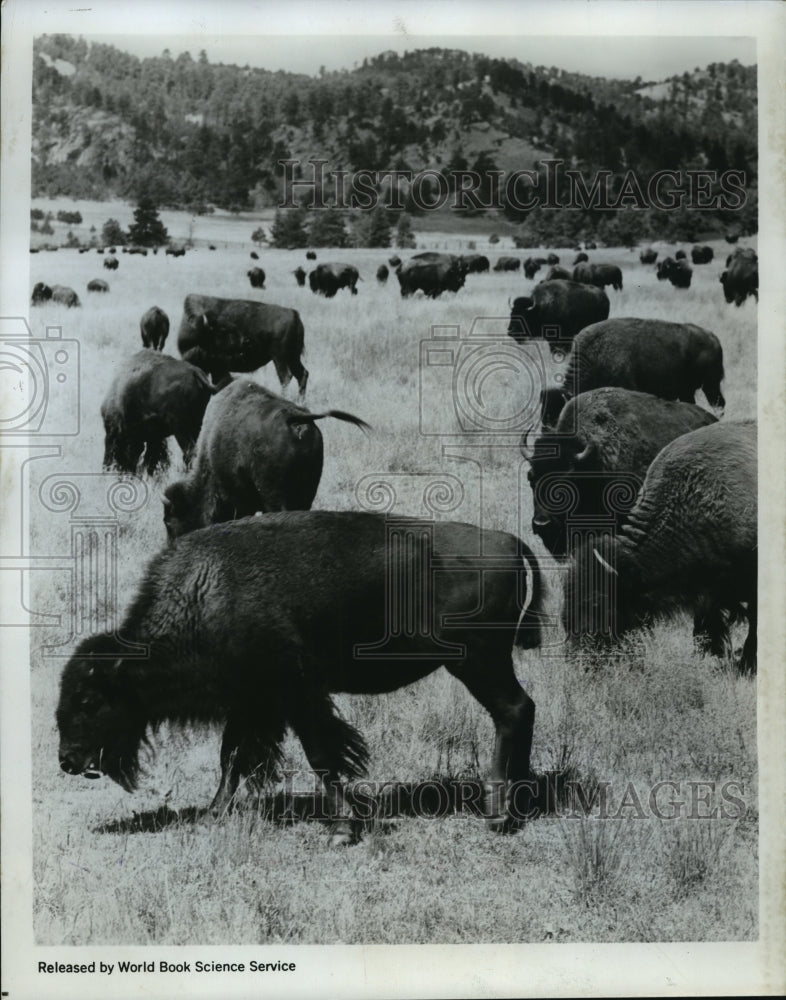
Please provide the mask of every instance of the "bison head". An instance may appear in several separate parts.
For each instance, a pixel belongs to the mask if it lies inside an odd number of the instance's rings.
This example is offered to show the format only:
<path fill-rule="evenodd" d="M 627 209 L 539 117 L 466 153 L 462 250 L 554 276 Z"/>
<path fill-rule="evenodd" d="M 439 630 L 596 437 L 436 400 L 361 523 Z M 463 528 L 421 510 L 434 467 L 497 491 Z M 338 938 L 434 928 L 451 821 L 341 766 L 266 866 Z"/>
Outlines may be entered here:
<path fill-rule="evenodd" d="M 528 458 L 530 465 L 528 479 L 533 495 L 533 510 L 532 529 L 553 556 L 564 556 L 567 551 L 567 542 L 565 522 L 567 514 L 576 513 L 581 509 L 590 485 L 584 478 L 587 473 L 597 468 L 597 449 L 594 442 L 584 442 L 574 436 L 547 433 L 538 438 Z"/>
<path fill-rule="evenodd" d="M 130 792 L 136 787 L 139 771 L 138 751 L 145 734 L 145 723 L 138 699 L 128 684 L 122 660 L 117 657 L 117 641 L 112 635 L 92 636 L 82 642 L 66 666 L 62 676 L 56 718 L 60 738 L 59 755 L 60 766 L 66 773 L 95 778 L 105 774 Z"/>
<path fill-rule="evenodd" d="M 33 289 L 31 299 L 32 304 L 38 304 L 50 300 L 53 294 L 51 287 L 42 282 L 38 282 Z"/>
<path fill-rule="evenodd" d="M 535 308 L 534 299 L 530 296 L 521 296 L 508 303 L 511 310 L 511 314 L 507 334 L 520 343 L 533 337 L 532 329 L 534 328 Z"/>
<path fill-rule="evenodd" d="M 170 544 L 179 537 L 204 526 L 209 522 L 203 517 L 201 506 L 188 480 L 183 480 L 169 485 L 165 491 L 163 499 L 164 513 L 164 522 Z"/>

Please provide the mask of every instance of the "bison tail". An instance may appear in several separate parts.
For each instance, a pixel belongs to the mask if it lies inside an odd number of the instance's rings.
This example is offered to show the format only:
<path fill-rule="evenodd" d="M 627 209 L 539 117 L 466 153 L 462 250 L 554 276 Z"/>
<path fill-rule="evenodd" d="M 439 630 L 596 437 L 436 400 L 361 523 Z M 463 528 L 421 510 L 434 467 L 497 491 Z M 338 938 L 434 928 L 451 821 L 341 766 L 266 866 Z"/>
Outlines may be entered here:
<path fill-rule="evenodd" d="M 302 413 L 292 414 L 288 416 L 288 421 L 291 425 L 307 423 L 312 423 L 316 421 L 327 417 L 331 417 L 351 423 L 360 428 L 365 433 L 371 431 L 371 427 L 363 420 L 351 414 L 338 410 L 329 410 L 324 412 L 315 414 L 311 413 Z"/>
<path fill-rule="evenodd" d="M 542 581 L 538 564 L 533 554 L 524 547 L 521 554 L 524 566 L 525 576 L 525 589 L 524 598 L 514 638 L 514 646 L 530 649 L 539 647 L 541 643 L 541 625 L 543 614 L 543 600 L 544 596 Z"/>

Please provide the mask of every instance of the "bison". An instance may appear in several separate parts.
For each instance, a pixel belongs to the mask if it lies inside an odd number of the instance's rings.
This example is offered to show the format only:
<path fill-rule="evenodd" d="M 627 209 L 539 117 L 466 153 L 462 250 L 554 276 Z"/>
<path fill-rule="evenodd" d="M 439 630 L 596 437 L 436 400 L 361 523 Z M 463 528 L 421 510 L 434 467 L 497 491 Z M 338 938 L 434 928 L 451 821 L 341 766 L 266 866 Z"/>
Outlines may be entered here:
<path fill-rule="evenodd" d="M 105 257 L 103 261 L 103 268 L 111 270 L 117 270 L 119 266 L 119 260 L 114 256 L 109 257 Z"/>
<path fill-rule="evenodd" d="M 739 239 L 739 234 L 727 233 L 725 237 L 726 242 L 733 245 L 737 243 Z"/>
<path fill-rule="evenodd" d="M 457 256 L 446 254 L 434 254 L 432 259 L 412 258 L 398 268 L 397 273 L 401 296 L 408 297 L 421 289 L 427 297 L 436 298 L 445 291 L 458 292 L 465 282 L 465 270 Z"/>
<path fill-rule="evenodd" d="M 553 353 L 565 351 L 567 345 L 583 328 L 608 316 L 610 307 L 609 300 L 603 289 L 566 280 L 555 280 L 537 284 L 530 295 L 516 298 L 512 304 L 509 325 L 507 333 L 519 343 L 532 339 L 546 339 Z"/>
<path fill-rule="evenodd" d="M 266 276 L 264 270 L 260 267 L 253 267 L 246 273 L 252 287 L 262 289 L 264 288 Z"/>
<path fill-rule="evenodd" d="M 293 309 L 250 300 L 228 299 L 191 293 L 185 297 L 183 316 L 178 334 L 178 349 L 186 360 L 191 360 L 218 381 L 229 372 L 252 372 L 273 361 L 281 386 L 285 387 L 293 376 L 297 380 L 301 398 L 305 395 L 308 373 L 301 361 L 304 345 L 304 329 L 299 313 Z"/>
<path fill-rule="evenodd" d="M 384 285 L 387 281 L 389 276 L 389 270 L 387 265 L 381 264 L 378 268 L 376 272 L 376 278 L 379 283 Z"/>
<path fill-rule="evenodd" d="M 70 308 L 82 306 L 76 292 L 67 286 L 55 285 L 51 287 L 42 282 L 37 282 L 33 289 L 31 297 L 31 304 L 35 306 L 43 304 L 50 301 Z"/>
<path fill-rule="evenodd" d="M 532 280 L 537 272 L 541 269 L 541 263 L 533 258 L 529 257 L 524 260 L 523 266 L 524 274 L 527 279 Z"/>
<path fill-rule="evenodd" d="M 339 263 L 318 264 L 308 275 L 309 285 L 312 292 L 331 298 L 335 296 L 338 291 L 344 288 L 348 288 L 353 296 L 357 294 L 356 284 L 360 279 L 358 269 L 352 265 Z"/>
<path fill-rule="evenodd" d="M 144 469 L 150 476 L 169 465 L 167 438 L 174 435 L 183 454 L 184 465 L 189 466 L 206 407 L 215 389 L 201 370 L 190 364 L 149 349 L 144 349 L 134 355 L 120 367 L 101 406 L 101 414 L 105 430 L 104 468 L 135 474 L 144 450 Z"/>
<path fill-rule="evenodd" d="M 711 413 L 693 404 L 663 400 L 645 393 L 610 387 L 591 390 L 572 399 L 564 406 L 553 429 L 542 432 L 530 447 L 525 433 L 521 445 L 522 454 L 529 463 L 528 480 L 533 493 L 532 529 L 553 556 L 562 556 L 573 548 L 576 527 L 589 525 L 588 518 L 601 518 L 595 526 L 614 524 L 618 527 L 634 502 L 637 491 L 652 460 L 666 444 L 683 434 L 717 421 Z M 572 499 L 569 510 L 565 497 Z"/>
<path fill-rule="evenodd" d="M 359 834 L 339 778 L 363 774 L 369 752 L 361 735 L 335 712 L 331 693 L 387 693 L 424 677 L 444 665 L 490 713 L 496 730 L 491 779 L 487 784 L 483 811 L 491 830 L 510 829 L 528 785 L 535 705 L 515 676 L 512 659 L 513 645 L 530 648 L 539 646 L 542 590 L 538 568 L 530 550 L 516 536 L 452 522 L 429 523 L 375 513 L 310 511 L 267 514 L 193 532 L 152 559 L 119 631 L 122 641 L 146 647 L 146 657 L 130 658 L 110 634 L 92 636 L 79 644 L 63 671 L 56 714 L 61 770 L 94 779 L 104 773 L 129 792 L 137 788 L 140 768 L 138 753 L 148 726 L 165 722 L 223 724 L 220 783 L 211 808 L 216 815 L 230 808 L 241 777 L 262 780 L 276 774 L 281 740 L 289 726 L 299 738 L 311 767 L 323 780 L 332 824 L 331 843 L 351 844 Z M 402 604 L 389 602 L 393 586 L 405 588 Z"/>
<path fill-rule="evenodd" d="M 712 247 L 708 245 L 694 245 L 691 250 L 691 260 L 694 265 L 701 265 L 709 263 L 713 260 L 714 254 Z"/>
<path fill-rule="evenodd" d="M 695 403 L 695 391 L 701 387 L 711 407 L 722 411 L 726 404 L 720 388 L 724 376 L 722 347 L 713 333 L 695 325 L 636 318 L 613 318 L 587 327 L 575 338 L 564 381 L 565 392 L 571 397 L 595 388 L 614 386 L 648 393 L 661 398 Z"/>
<path fill-rule="evenodd" d="M 617 265 L 603 264 L 582 263 L 574 267 L 572 277 L 574 281 L 603 288 L 607 285 L 611 285 L 616 291 L 621 291 L 623 287 L 623 281 L 621 269 Z"/>
<path fill-rule="evenodd" d="M 658 252 L 651 247 L 641 251 L 639 255 L 640 262 L 645 265 L 650 265 L 656 263 L 658 256 Z"/>
<path fill-rule="evenodd" d="M 316 260 L 317 256 L 316 252 L 310 250 L 306 252 L 306 259 L 309 260 Z"/>
<path fill-rule="evenodd" d="M 87 291 L 89 292 L 108 293 L 110 289 L 109 283 L 101 279 L 93 279 L 87 283 Z"/>
<path fill-rule="evenodd" d="M 559 256 L 552 252 L 547 255 L 546 259 L 546 263 L 552 266 L 559 265 L 560 261 Z"/>
<path fill-rule="evenodd" d="M 401 266 L 402 262 L 401 258 L 397 255 L 393 255 L 388 261 L 389 266 L 395 270 Z"/>
<path fill-rule="evenodd" d="M 545 277 L 542 281 L 565 280 L 569 281 L 573 281 L 573 273 L 566 268 L 554 265 L 550 267 Z"/>
<path fill-rule="evenodd" d="M 734 302 L 739 308 L 750 294 L 758 301 L 758 260 L 756 252 L 750 248 L 738 248 L 726 258 L 726 268 L 719 279 L 723 287 L 726 303 Z"/>
<path fill-rule="evenodd" d="M 260 511 L 305 510 L 311 507 L 320 481 L 323 465 L 323 438 L 315 422 L 326 417 L 335 417 L 367 430 L 368 425 L 358 418 L 337 409 L 315 414 L 246 379 L 238 379 L 219 392 L 207 408 L 197 445 L 194 467 L 190 477 L 167 487 L 164 500 L 164 521 L 170 539 L 210 524 L 235 519 Z"/>
<path fill-rule="evenodd" d="M 573 262 L 574 267 L 579 264 L 588 262 L 589 259 L 587 254 L 583 251 L 578 253 Z"/>
<path fill-rule="evenodd" d="M 675 288 L 686 289 L 690 287 L 692 278 L 692 269 L 684 259 L 677 260 L 667 257 L 657 265 L 656 271 L 658 280 L 669 280 Z"/>
<path fill-rule="evenodd" d="M 687 260 L 687 254 L 682 248 L 675 253 L 675 259 L 679 261 L 680 260 Z"/>
<path fill-rule="evenodd" d="M 637 500 L 618 536 L 585 542 L 577 552 L 566 582 L 563 619 L 568 635 L 613 638 L 650 621 L 652 617 L 686 608 L 694 612 L 694 636 L 703 651 L 719 657 L 730 654 L 729 621 L 746 611 L 749 627 L 739 666 L 740 672 L 753 673 L 756 668 L 757 590 L 757 455 L 755 422 L 719 423 L 684 434 L 667 445 L 652 462 Z"/>
<path fill-rule="evenodd" d="M 497 272 L 503 271 L 510 272 L 519 270 L 521 266 L 521 262 L 519 258 L 508 256 L 502 256 L 497 261 L 494 266 L 493 270 Z"/>
<path fill-rule="evenodd" d="M 141 339 L 144 347 L 158 351 L 162 351 L 168 335 L 170 324 L 169 318 L 163 309 L 157 306 L 151 306 L 143 315 L 140 320 Z"/>
<path fill-rule="evenodd" d="M 258 254 L 254 251 L 250 251 L 250 258 L 254 260 L 258 260 L 259 258 Z"/>
<path fill-rule="evenodd" d="M 469 254 L 462 257 L 463 263 L 466 273 L 485 273 L 489 271 L 490 267 L 489 259 L 485 255 L 477 254 Z"/>
<path fill-rule="evenodd" d="M 303 287 L 305 286 L 306 278 L 306 271 L 300 266 L 294 270 L 293 273 L 296 279 L 298 286 Z"/>

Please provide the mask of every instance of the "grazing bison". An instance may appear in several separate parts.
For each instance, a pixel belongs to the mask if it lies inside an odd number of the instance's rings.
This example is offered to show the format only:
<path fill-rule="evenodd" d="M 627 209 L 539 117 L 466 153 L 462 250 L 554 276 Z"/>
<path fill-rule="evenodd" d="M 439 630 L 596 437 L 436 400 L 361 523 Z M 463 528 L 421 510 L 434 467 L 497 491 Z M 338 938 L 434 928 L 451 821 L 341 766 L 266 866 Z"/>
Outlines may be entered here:
<path fill-rule="evenodd" d="M 316 260 L 317 256 L 316 252 L 312 251 L 307 251 L 306 255 L 306 259 L 309 260 Z"/>
<path fill-rule="evenodd" d="M 595 241 L 590 241 L 585 244 L 585 248 L 589 250 L 593 250 L 597 249 L 597 245 Z"/>
<path fill-rule="evenodd" d="M 573 532 L 581 522 L 587 528 L 588 518 L 600 516 L 606 525 L 610 519 L 618 527 L 636 499 L 636 493 L 652 460 L 665 445 L 681 435 L 717 421 L 708 411 L 689 403 L 666 401 L 647 394 L 620 388 L 599 388 L 579 395 L 565 405 L 553 430 L 542 431 L 530 448 L 526 433 L 521 442 L 522 454 L 530 465 L 528 478 L 533 494 L 532 529 L 552 555 L 563 556 L 573 547 Z M 566 509 L 565 499 L 569 494 L 575 498 L 570 510 Z"/>
<path fill-rule="evenodd" d="M 739 239 L 739 234 L 734 234 L 728 233 L 725 237 L 726 242 L 730 244 L 736 244 Z"/>
<path fill-rule="evenodd" d="M 679 261 L 680 260 L 687 260 L 687 254 L 682 248 L 675 253 L 675 259 Z"/>
<path fill-rule="evenodd" d="M 457 256 L 445 254 L 435 254 L 432 259 L 424 259 L 412 258 L 398 268 L 397 273 L 401 296 L 408 297 L 421 289 L 427 297 L 436 298 L 445 291 L 458 292 L 465 282 L 465 270 Z"/>
<path fill-rule="evenodd" d="M 587 254 L 583 251 L 578 253 L 573 262 L 574 267 L 579 264 L 588 262 L 589 259 Z"/>
<path fill-rule="evenodd" d="M 42 282 L 37 282 L 33 289 L 31 297 L 31 305 L 40 305 L 50 301 L 70 308 L 82 306 L 77 294 L 73 289 L 66 286 L 56 285 L 50 287 Z"/>
<path fill-rule="evenodd" d="M 215 251 L 217 249 L 215 245 L 210 244 L 207 248 L 211 251 Z"/>
<path fill-rule="evenodd" d="M 645 265 L 649 265 L 654 264 L 657 260 L 658 252 L 651 247 L 640 252 L 639 258 L 641 263 Z"/>
<path fill-rule="evenodd" d="M 299 313 L 295 310 L 271 304 L 248 300 L 228 299 L 191 293 L 184 299 L 184 312 L 178 334 L 178 349 L 186 360 L 191 360 L 218 381 L 229 372 L 252 372 L 273 361 L 281 386 L 285 387 L 293 376 L 297 380 L 301 397 L 305 395 L 308 373 L 301 361 L 304 345 L 304 329 Z"/>
<path fill-rule="evenodd" d="M 507 256 L 502 256 L 497 261 L 494 266 L 493 270 L 497 272 L 502 271 L 510 271 L 510 272 L 519 270 L 521 266 L 521 262 L 519 258 Z"/>
<path fill-rule="evenodd" d="M 648 393 L 661 398 L 694 403 L 696 390 L 701 388 L 712 407 L 722 410 L 726 404 L 720 388 L 724 376 L 722 347 L 713 333 L 694 325 L 639 318 L 613 318 L 586 327 L 575 339 L 565 378 L 564 387 L 569 396 L 606 386 L 615 386 Z"/>
<path fill-rule="evenodd" d="M 167 255 L 174 257 L 180 257 L 185 256 L 186 251 L 184 247 L 178 248 L 171 247 L 167 247 L 165 253 Z"/>
<path fill-rule="evenodd" d="M 756 252 L 750 248 L 738 248 L 726 258 L 726 268 L 719 279 L 723 287 L 725 299 L 728 304 L 732 302 L 739 307 L 750 294 L 758 300 L 758 260 Z"/>
<path fill-rule="evenodd" d="M 700 265 L 710 263 L 713 259 L 714 253 L 712 247 L 705 245 L 694 245 L 691 250 L 691 260 L 694 265 Z"/>
<path fill-rule="evenodd" d="M 87 283 L 87 291 L 90 292 L 109 293 L 110 288 L 107 282 L 101 279 L 93 279 Z"/>
<path fill-rule="evenodd" d="M 296 279 L 298 286 L 303 287 L 305 286 L 306 278 L 307 276 L 305 270 L 300 266 L 294 270 L 293 273 Z"/>
<path fill-rule="evenodd" d="M 111 270 L 117 270 L 119 266 L 119 260 L 114 256 L 109 257 L 105 257 L 103 261 L 103 268 Z"/>
<path fill-rule="evenodd" d="M 557 265 L 561 262 L 559 256 L 553 253 L 549 253 L 546 258 L 546 263 L 552 266 Z"/>
<path fill-rule="evenodd" d="M 536 273 L 540 270 L 542 266 L 540 262 L 530 257 L 528 257 L 523 264 L 523 268 L 525 276 L 529 280 L 533 279 Z"/>
<path fill-rule="evenodd" d="M 266 275 L 264 270 L 260 267 L 252 267 L 247 273 L 251 286 L 255 288 L 263 289 L 265 284 Z"/>
<path fill-rule="evenodd" d="M 170 324 L 169 318 L 163 309 L 157 306 L 151 306 L 143 315 L 140 320 L 141 339 L 144 347 L 159 351 L 163 350 L 168 335 Z"/>
<path fill-rule="evenodd" d="M 658 280 L 669 280 L 675 288 L 686 289 L 690 287 L 692 278 L 692 269 L 684 259 L 677 260 L 667 257 L 657 265 L 656 271 Z"/>
<path fill-rule="evenodd" d="M 150 349 L 145 349 L 137 353 L 120 367 L 101 406 L 101 414 L 105 430 L 104 468 L 135 474 L 144 450 L 144 469 L 150 476 L 169 465 L 167 438 L 174 435 L 182 451 L 184 462 L 188 467 L 198 437 L 205 409 L 215 389 L 202 371 L 192 365 Z"/>
<path fill-rule="evenodd" d="M 400 267 L 402 263 L 401 258 L 397 255 L 393 255 L 388 261 L 388 263 L 394 270 Z"/>
<path fill-rule="evenodd" d="M 315 422 L 326 417 L 335 417 L 365 429 L 368 425 L 358 418 L 337 410 L 314 414 L 246 379 L 238 379 L 219 392 L 207 408 L 198 441 L 193 472 L 188 478 L 167 487 L 164 500 L 164 521 L 170 539 L 210 524 L 231 520 L 258 512 L 310 509 L 317 491 L 323 467 L 323 438 Z"/>
<path fill-rule="evenodd" d="M 361 735 L 335 712 L 331 693 L 380 693 L 395 690 L 445 666 L 491 714 L 496 732 L 491 781 L 486 784 L 484 813 L 491 830 L 507 830 L 519 815 L 528 782 L 535 705 L 514 676 L 512 646 L 534 648 L 540 644 L 541 584 L 537 565 L 529 549 L 516 536 L 457 523 L 397 519 L 393 526 L 381 513 L 310 511 L 267 514 L 193 532 L 153 558 L 119 631 L 123 641 L 146 646 L 146 657 L 124 660 L 112 635 L 91 636 L 79 645 L 62 673 L 57 711 L 60 768 L 67 773 L 92 778 L 105 774 L 131 792 L 139 782 L 138 752 L 148 726 L 162 723 L 222 723 L 221 780 L 211 808 L 217 815 L 229 808 L 242 776 L 263 781 L 276 773 L 282 737 L 289 726 L 300 740 L 311 768 L 323 779 L 332 824 L 332 844 L 351 844 L 359 834 L 339 778 L 363 774 L 369 752 Z M 391 623 L 390 586 L 408 585 L 404 602 L 391 613 L 406 620 Z M 417 534 L 417 545 L 396 544 L 409 538 Z"/>
<path fill-rule="evenodd" d="M 729 622 L 746 608 L 749 628 L 739 665 L 740 672 L 751 673 L 756 669 L 757 589 L 757 455 L 755 422 L 719 423 L 686 433 L 666 446 L 652 462 L 636 502 L 618 536 L 582 544 L 566 581 L 563 618 L 569 636 L 617 637 L 659 615 L 689 608 L 694 614 L 694 635 L 703 651 L 719 656 L 730 655 Z"/>
<path fill-rule="evenodd" d="M 339 263 L 318 264 L 308 275 L 309 285 L 313 293 L 322 295 L 327 298 L 333 298 L 338 291 L 344 288 L 348 288 L 353 296 L 357 294 L 356 284 L 360 279 L 358 269 L 352 265 Z"/>
<path fill-rule="evenodd" d="M 490 267 L 489 259 L 485 255 L 477 254 L 469 254 L 462 257 L 463 263 L 466 273 L 485 273 L 489 271 Z"/>
<path fill-rule="evenodd" d="M 258 260 L 259 258 L 258 254 L 254 251 L 250 251 L 250 258 L 254 260 Z"/>
<path fill-rule="evenodd" d="M 607 285 L 612 285 L 614 290 L 621 291 L 623 287 L 623 281 L 621 269 L 617 265 L 582 263 L 574 267 L 572 277 L 574 281 L 603 288 Z"/>
<path fill-rule="evenodd" d="M 573 273 L 569 270 L 561 266 L 551 266 L 545 277 L 542 281 L 564 280 L 573 281 Z"/>
<path fill-rule="evenodd" d="M 385 284 L 387 282 L 389 275 L 389 270 L 387 265 L 381 264 L 378 268 L 376 272 L 376 277 L 377 281 L 381 284 Z"/>
<path fill-rule="evenodd" d="M 565 280 L 556 280 L 540 283 L 533 288 L 532 295 L 514 299 L 507 333 L 520 344 L 530 339 L 547 339 L 552 352 L 563 352 L 569 343 L 583 328 L 608 316 L 610 306 L 608 298 L 601 288 Z"/>

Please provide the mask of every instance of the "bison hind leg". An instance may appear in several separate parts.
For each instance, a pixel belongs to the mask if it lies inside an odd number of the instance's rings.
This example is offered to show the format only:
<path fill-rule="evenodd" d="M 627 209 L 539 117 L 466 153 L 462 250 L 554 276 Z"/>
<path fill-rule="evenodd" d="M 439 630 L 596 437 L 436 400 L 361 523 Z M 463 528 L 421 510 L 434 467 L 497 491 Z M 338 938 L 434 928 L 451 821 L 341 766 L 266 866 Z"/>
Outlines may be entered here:
<path fill-rule="evenodd" d="M 278 780 L 278 769 L 282 760 L 281 745 L 286 727 L 283 714 L 277 716 L 269 703 L 262 718 L 235 714 L 230 716 L 224 730 L 221 749 L 221 782 L 209 809 L 217 818 L 231 808 L 240 779 L 246 777 L 259 792 L 267 784 Z"/>
<path fill-rule="evenodd" d="M 702 654 L 725 658 L 731 655 L 731 642 L 729 632 L 729 616 L 721 607 L 708 601 L 703 601 L 697 608 L 694 618 L 693 638 L 698 648 Z"/>
<path fill-rule="evenodd" d="M 146 472 L 151 476 L 155 475 L 157 472 L 166 470 L 169 466 L 169 453 L 166 438 L 149 438 L 146 443 L 144 462 Z"/>

